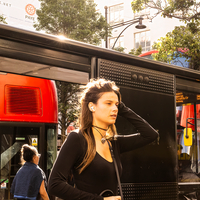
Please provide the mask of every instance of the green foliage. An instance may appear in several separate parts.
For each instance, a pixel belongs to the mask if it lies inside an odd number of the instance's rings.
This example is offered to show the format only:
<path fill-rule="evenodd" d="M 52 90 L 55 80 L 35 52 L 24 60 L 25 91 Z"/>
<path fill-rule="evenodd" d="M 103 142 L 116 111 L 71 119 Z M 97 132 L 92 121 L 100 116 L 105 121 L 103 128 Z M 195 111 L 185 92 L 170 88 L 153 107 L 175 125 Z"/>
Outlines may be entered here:
<path fill-rule="evenodd" d="M 192 32 L 190 27 L 188 26 L 182 26 L 178 27 L 174 27 L 176 28 L 171 32 L 167 33 L 165 37 L 161 37 L 158 42 L 153 45 L 153 48 L 158 50 L 160 52 L 158 53 L 153 55 L 153 59 L 161 61 L 171 63 L 171 61 L 176 59 L 178 57 L 184 57 L 190 64 L 190 68 L 198 70 L 200 69 L 200 35 L 199 31 L 193 32 L 195 33 Z M 181 49 L 182 53 L 180 51 Z"/>
<path fill-rule="evenodd" d="M 114 50 L 124 53 L 125 48 L 123 47 L 118 46 L 120 47 L 115 47 Z"/>
<path fill-rule="evenodd" d="M 132 8 L 132 9 L 134 13 L 139 12 L 145 9 L 145 5 L 150 2 L 148 1 L 150 0 L 133 0 L 131 4 Z"/>
<path fill-rule="evenodd" d="M 142 11 L 144 9 L 154 9 L 155 11 L 154 15 L 149 17 L 152 19 L 160 14 L 164 17 L 172 18 L 176 18 L 184 22 L 185 22 L 186 26 L 175 27 L 174 31 L 167 33 L 166 37 L 161 37 L 158 42 L 153 45 L 153 48 L 158 50 L 160 52 L 152 56 L 154 59 L 165 62 L 170 62 L 178 57 L 184 57 L 190 64 L 190 68 L 199 69 L 200 63 L 200 55 L 199 57 L 200 49 L 199 47 L 200 43 L 199 41 L 200 37 L 199 33 L 200 21 L 200 12 L 199 14 L 200 5 L 199 1 L 195 0 L 164 0 L 166 1 L 160 0 L 133 0 L 131 4 L 134 13 Z M 177 51 L 181 49 L 185 51 L 181 53 L 180 51 Z"/>
<path fill-rule="evenodd" d="M 7 24 L 6 19 L 6 18 L 2 16 L 4 15 L 0 15 L 0 23 L 2 23 Z"/>
<path fill-rule="evenodd" d="M 135 50 L 135 48 L 131 49 L 129 53 L 130 54 L 139 56 L 137 55 L 140 55 L 142 52 L 142 47 L 140 46 L 139 45 L 138 49 Z"/>
<path fill-rule="evenodd" d="M 195 0 L 164 0 L 166 1 L 160 0 L 133 0 L 131 4 L 132 8 L 132 9 L 134 13 L 139 12 L 145 9 L 153 9 L 156 11 L 153 17 L 152 15 L 151 18 L 153 18 L 160 14 L 164 17 L 172 18 L 176 18 L 186 22 L 191 22 L 191 20 L 197 21 L 200 19 L 200 15 L 199 10 L 200 6 L 199 1 Z"/>
<path fill-rule="evenodd" d="M 106 34 L 106 30 L 107 30 L 109 26 L 104 18 L 101 14 L 96 11 L 96 4 L 91 0 L 39 0 L 41 3 L 41 9 L 37 10 L 38 20 L 38 24 L 33 24 L 37 31 L 43 30 L 47 33 L 57 35 L 62 35 L 68 38 L 88 43 L 95 44 L 100 44 L 101 39 L 105 38 Z"/>
<path fill-rule="evenodd" d="M 56 81 L 57 92 L 58 98 L 58 103 L 59 119 L 59 125 L 61 130 L 62 140 L 63 142 L 65 139 L 65 133 L 67 128 L 70 124 L 70 123 L 75 121 L 78 117 L 79 107 L 78 96 L 78 92 L 80 92 L 80 89 L 79 84 L 74 84 L 66 82 L 58 81 Z"/>

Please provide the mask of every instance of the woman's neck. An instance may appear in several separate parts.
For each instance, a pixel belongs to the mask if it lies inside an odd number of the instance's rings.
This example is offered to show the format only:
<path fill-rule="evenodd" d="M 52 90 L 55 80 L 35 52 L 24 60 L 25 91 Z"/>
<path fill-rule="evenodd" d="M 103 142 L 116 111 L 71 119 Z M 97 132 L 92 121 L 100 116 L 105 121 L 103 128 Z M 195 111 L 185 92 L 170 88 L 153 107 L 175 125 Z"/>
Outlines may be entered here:
<path fill-rule="evenodd" d="M 94 125 L 91 126 L 93 127 L 106 132 L 108 129 L 109 128 L 104 128 Z"/>
<path fill-rule="evenodd" d="M 99 128 L 100 130 L 103 129 L 107 130 L 108 129 L 108 125 L 107 124 L 102 122 L 98 120 L 93 119 L 92 126 L 100 127 Z"/>
<path fill-rule="evenodd" d="M 108 130 L 94 125 L 92 127 L 94 136 L 96 141 L 101 141 L 102 144 L 104 144 L 106 140 L 106 131 Z"/>

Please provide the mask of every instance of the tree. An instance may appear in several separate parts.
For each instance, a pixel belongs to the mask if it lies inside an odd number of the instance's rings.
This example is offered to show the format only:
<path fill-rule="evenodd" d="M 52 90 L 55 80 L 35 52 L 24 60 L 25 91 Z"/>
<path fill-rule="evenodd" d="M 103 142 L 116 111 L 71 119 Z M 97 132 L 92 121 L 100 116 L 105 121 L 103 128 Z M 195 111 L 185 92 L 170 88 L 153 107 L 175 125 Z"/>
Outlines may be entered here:
<path fill-rule="evenodd" d="M 115 47 L 114 50 L 124 53 L 125 48 L 123 47 L 118 46 L 120 47 Z"/>
<path fill-rule="evenodd" d="M 198 70 L 200 69 L 200 35 L 199 31 L 192 33 L 190 28 L 186 26 L 179 26 L 181 27 L 176 27 L 173 31 L 166 34 L 166 37 L 161 37 L 158 42 L 153 45 L 153 48 L 158 50 L 159 52 L 158 53 L 153 55 L 153 59 L 157 60 L 170 63 L 171 61 L 176 59 L 178 57 L 185 57 L 186 61 L 190 62 L 190 68 Z"/>
<path fill-rule="evenodd" d="M 106 34 L 110 35 L 109 26 L 104 17 L 96 11 L 96 4 L 91 0 L 39 0 L 41 3 L 41 9 L 36 11 L 38 16 L 38 23 L 33 24 L 37 31 L 44 30 L 47 34 L 62 35 L 68 38 L 73 39 L 84 42 L 94 44 L 100 44 L 101 39 L 105 39 Z M 59 127 L 61 130 L 62 138 L 63 142 L 65 138 L 65 133 L 68 126 L 73 121 L 77 118 L 77 109 L 78 101 L 77 92 L 79 91 L 77 83 L 75 84 L 64 82 L 56 81 L 56 83 L 58 94 L 58 104 L 60 116 L 59 119 Z"/>
<path fill-rule="evenodd" d="M 67 128 L 70 124 L 70 123 L 75 121 L 78 117 L 79 107 L 78 97 L 77 96 L 80 91 L 80 89 L 79 84 L 74 84 L 66 82 L 58 81 L 56 81 L 57 92 L 58 98 L 58 102 L 59 120 L 59 124 L 61 131 L 61 137 L 62 143 L 63 143 L 66 137 L 66 135 L 65 133 Z"/>
<path fill-rule="evenodd" d="M 99 44 L 103 37 L 105 40 L 106 33 L 109 27 L 105 19 L 101 14 L 96 11 L 96 4 L 91 0 L 39 0 L 41 3 L 41 9 L 37 11 L 38 19 L 37 17 L 38 23 L 33 26 L 38 30 L 43 30 L 50 34 L 66 36 L 68 38 L 88 43 L 95 44 Z"/>
<path fill-rule="evenodd" d="M 4 15 L 0 15 L 0 23 L 2 23 L 7 24 L 6 19 L 6 18 L 2 16 Z"/>
<path fill-rule="evenodd" d="M 139 45 L 138 49 L 135 50 L 134 48 L 130 50 L 129 54 L 136 55 L 140 55 L 142 52 L 142 47 L 140 46 Z M 124 53 L 124 50 L 127 48 L 121 47 L 115 47 L 114 50 Z"/>
<path fill-rule="evenodd" d="M 164 17 L 172 18 L 176 18 L 180 20 L 182 20 L 186 22 L 194 22 L 199 20 L 200 18 L 200 5 L 198 0 L 133 0 L 131 4 L 134 14 L 135 12 L 139 12 L 145 9 L 151 9 L 155 10 L 155 13 L 150 17 L 153 18 L 160 14 Z"/>
<path fill-rule="evenodd" d="M 153 48 L 158 50 L 159 52 L 153 55 L 153 59 L 157 60 L 170 63 L 170 62 L 175 60 L 179 57 L 184 57 L 189 63 L 190 68 L 199 70 L 200 62 L 199 63 L 200 58 L 199 53 L 199 40 L 200 10 L 200 3 L 195 0 L 133 0 L 131 5 L 134 12 L 139 12 L 144 9 L 154 9 L 155 11 L 154 15 L 150 16 L 151 20 L 152 19 L 160 14 L 164 17 L 180 19 L 178 20 L 185 22 L 186 25 L 177 27 L 171 32 L 167 33 L 165 37 L 161 37 L 153 46 Z"/>
<path fill-rule="evenodd" d="M 130 50 L 129 54 L 136 55 L 138 56 L 139 55 L 142 53 L 142 48 L 143 47 L 139 46 L 138 49 L 133 48 L 133 49 Z"/>

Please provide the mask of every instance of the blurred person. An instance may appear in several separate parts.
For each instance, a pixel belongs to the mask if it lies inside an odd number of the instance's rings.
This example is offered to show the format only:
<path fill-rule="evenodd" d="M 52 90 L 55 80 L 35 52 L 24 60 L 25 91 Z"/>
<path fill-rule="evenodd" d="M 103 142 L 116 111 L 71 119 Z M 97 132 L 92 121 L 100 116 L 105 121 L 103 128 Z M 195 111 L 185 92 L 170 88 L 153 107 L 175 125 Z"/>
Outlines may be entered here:
<path fill-rule="evenodd" d="M 185 153 L 181 153 L 179 159 L 178 158 L 179 170 L 179 182 L 200 182 L 200 178 L 192 171 L 191 166 L 191 156 L 189 154 Z M 180 194 L 179 197 L 180 200 L 185 200 L 189 199 L 194 200 L 200 200 L 200 195 L 199 193 L 194 191 L 195 192 L 192 192 L 184 194 Z"/>
<path fill-rule="evenodd" d="M 22 166 L 18 171 L 13 181 L 11 188 L 11 192 L 17 200 L 25 200 L 23 199 L 30 200 L 36 200 L 39 195 L 39 193 L 43 200 L 49 200 L 49 198 L 45 188 L 45 182 L 46 178 L 44 173 L 40 167 L 38 166 L 40 155 L 35 147 L 24 144 L 21 149 L 21 158 Z"/>
<path fill-rule="evenodd" d="M 114 82 L 101 79 L 96 80 L 92 80 L 87 84 L 85 89 L 82 94 L 81 99 L 80 128 L 79 130 L 71 132 L 63 144 L 51 172 L 48 183 L 48 193 L 63 199 L 70 200 L 120 200 L 121 196 L 117 195 L 118 183 L 116 175 L 117 171 L 113 164 L 116 163 L 120 176 L 122 172 L 122 168 L 120 158 L 120 153 L 127 152 L 151 143 L 157 138 L 158 134 L 148 123 L 129 108 L 124 105 L 121 101 L 121 96 L 118 88 Z M 123 117 L 124 117 L 136 127 L 140 134 L 128 137 L 116 137 L 117 133 L 115 126 L 115 122 L 118 114 Z M 73 187 L 68 181 L 68 177 L 72 172 L 74 184 Z M 114 154 L 114 159 L 111 155 L 112 147 Z M 107 192 L 108 196 L 100 195 Z"/>

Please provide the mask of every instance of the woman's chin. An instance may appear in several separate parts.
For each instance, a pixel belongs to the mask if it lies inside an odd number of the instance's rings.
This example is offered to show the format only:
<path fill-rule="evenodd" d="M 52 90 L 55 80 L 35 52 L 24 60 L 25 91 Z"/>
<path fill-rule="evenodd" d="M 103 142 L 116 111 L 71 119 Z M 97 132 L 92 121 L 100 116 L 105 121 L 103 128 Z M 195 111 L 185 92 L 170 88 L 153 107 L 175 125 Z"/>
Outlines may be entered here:
<path fill-rule="evenodd" d="M 107 126 L 115 124 L 116 120 L 111 120 L 113 121 L 109 121 L 107 124 L 109 125 Z"/>

